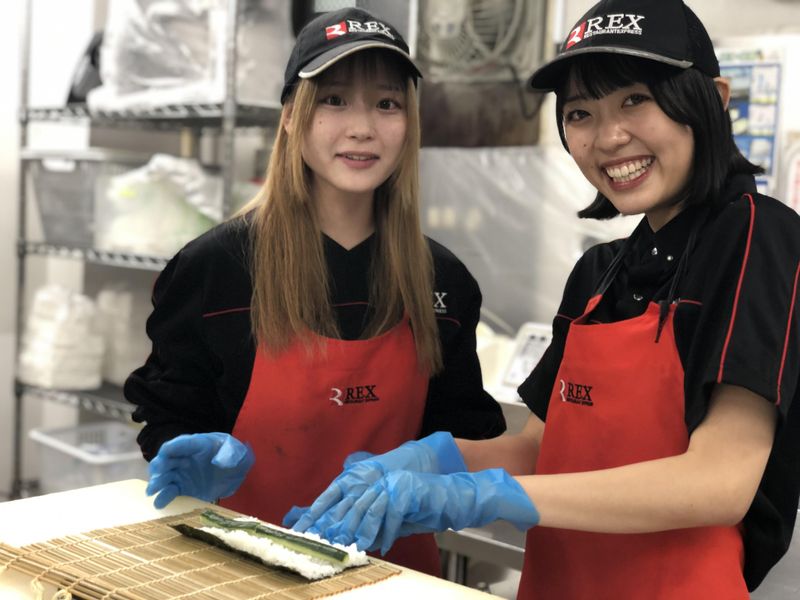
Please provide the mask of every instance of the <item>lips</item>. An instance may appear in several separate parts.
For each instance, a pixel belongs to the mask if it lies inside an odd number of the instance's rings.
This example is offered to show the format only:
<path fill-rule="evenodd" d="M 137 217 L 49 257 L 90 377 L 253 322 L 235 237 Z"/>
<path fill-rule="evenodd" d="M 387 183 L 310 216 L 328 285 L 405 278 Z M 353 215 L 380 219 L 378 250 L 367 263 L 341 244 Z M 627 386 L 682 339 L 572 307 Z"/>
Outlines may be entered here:
<path fill-rule="evenodd" d="M 338 153 L 337 156 L 344 158 L 348 160 L 359 161 L 365 161 L 376 160 L 379 158 L 377 155 L 369 153 L 353 152 Z"/>

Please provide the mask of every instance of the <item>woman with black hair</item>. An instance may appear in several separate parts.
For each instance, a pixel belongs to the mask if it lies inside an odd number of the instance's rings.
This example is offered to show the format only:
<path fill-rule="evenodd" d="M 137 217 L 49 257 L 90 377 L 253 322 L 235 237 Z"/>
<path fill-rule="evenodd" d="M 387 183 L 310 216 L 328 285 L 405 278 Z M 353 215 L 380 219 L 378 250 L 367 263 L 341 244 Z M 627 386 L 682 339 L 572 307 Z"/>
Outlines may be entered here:
<path fill-rule="evenodd" d="M 579 216 L 595 218 L 640 214 L 644 217 L 629 238 L 592 247 L 575 265 L 553 324 L 553 342 L 518 392 L 533 413 L 521 434 L 486 441 L 448 440 L 423 467 L 412 459 L 433 454 L 416 441 L 350 466 L 306 512 L 295 528 L 315 530 L 332 539 L 385 550 L 399 537 L 413 533 L 478 526 L 502 518 L 529 530 L 519 598 L 746 598 L 788 548 L 796 514 L 800 484 L 800 217 L 786 206 L 757 192 L 753 176 L 760 171 L 735 148 L 727 108 L 731 88 L 721 76 L 713 46 L 701 22 L 681 0 L 602 0 L 572 28 L 557 57 L 539 69 L 529 83 L 534 89 L 556 91 L 558 128 L 564 145 L 598 195 Z"/>

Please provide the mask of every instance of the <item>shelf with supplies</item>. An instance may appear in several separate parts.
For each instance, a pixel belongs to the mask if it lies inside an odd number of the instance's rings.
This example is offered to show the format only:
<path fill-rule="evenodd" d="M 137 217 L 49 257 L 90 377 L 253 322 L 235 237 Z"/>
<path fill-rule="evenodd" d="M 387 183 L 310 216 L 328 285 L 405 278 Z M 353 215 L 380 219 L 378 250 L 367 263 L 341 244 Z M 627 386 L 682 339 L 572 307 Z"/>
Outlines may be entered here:
<path fill-rule="evenodd" d="M 80 260 L 92 264 L 153 271 L 161 271 L 167 263 L 169 259 L 165 257 L 160 257 L 131 253 L 113 252 L 90 248 L 74 247 L 52 244 L 44 242 L 25 241 L 20 243 L 18 250 L 21 255 L 44 256 Z"/>
<path fill-rule="evenodd" d="M 69 391 L 32 386 L 17 382 L 15 384 L 21 397 L 25 400 L 29 399 L 46 400 L 69 406 L 78 407 L 100 415 L 122 420 L 129 420 L 135 407 L 124 399 L 122 387 L 105 382 L 97 390 L 81 390 Z"/>
<path fill-rule="evenodd" d="M 264 92 L 247 94 L 248 84 L 237 81 L 238 66 L 253 67 L 245 43 L 267 25 L 263 12 L 254 12 L 241 0 L 226 0 L 213 7 L 213 15 L 198 17 L 193 30 L 182 26 L 181 33 L 206 31 L 201 52 L 192 58 L 215 70 L 202 72 L 205 79 L 184 78 L 193 92 L 170 93 L 145 99 L 97 102 L 110 108 L 98 111 L 84 102 L 88 91 L 101 84 L 113 84 L 113 77 L 104 77 L 75 97 L 70 89 L 70 103 L 59 107 L 50 99 L 38 104 L 30 100 L 42 86 L 31 85 L 32 61 L 41 60 L 42 52 L 33 42 L 34 18 L 41 19 L 31 0 L 26 0 L 21 32 L 19 125 L 19 175 L 16 295 L 16 337 L 14 393 L 11 500 L 37 489 L 34 481 L 23 472 L 24 435 L 36 424 L 25 422 L 24 403 L 44 401 L 78 408 L 78 421 L 94 419 L 83 411 L 129 423 L 134 407 L 125 401 L 120 383 L 130 371 L 128 359 L 146 360 L 144 324 L 130 331 L 141 331 L 142 340 L 126 333 L 113 336 L 113 352 L 109 351 L 109 322 L 119 326 L 140 322 L 152 284 L 150 275 L 163 269 L 174 252 L 189 240 L 235 212 L 239 199 L 250 197 L 249 176 L 235 172 L 236 152 L 262 143 L 261 134 L 278 125 L 282 106 L 270 91 L 282 82 L 250 77 L 252 91 Z M 119 282 L 130 287 L 130 301 L 113 304 L 117 313 L 103 312 L 104 334 L 72 327 L 67 343 L 49 330 L 62 346 L 25 345 L 25 335 L 52 327 L 53 320 L 39 321 L 28 331 L 25 321 L 36 304 L 36 294 L 29 294 L 34 282 L 38 291 L 46 287 L 55 270 L 27 267 L 32 258 L 70 260 L 114 269 L 66 269 L 64 289 L 100 307 L 100 293 L 108 295 Z M 51 380 L 56 388 L 68 379 L 30 378 L 32 368 L 51 369 L 58 375 L 70 374 L 75 386 L 94 384 L 94 366 L 101 356 L 103 385 L 87 392 L 45 388 Z M 179 203 L 182 193 L 191 188 L 192 200 L 213 198 L 210 202 Z M 135 67 L 150 63 L 143 61 L 125 64 L 117 71 L 136 74 Z M 23 355 L 42 359 L 20 366 Z M 78 71 L 90 65 L 88 49 Z M 173 178 L 157 178 L 174 166 Z M 137 107 L 143 103 L 153 108 L 115 108 L 124 104 Z M 161 184 L 150 187 L 149 173 Z M 79 369 L 52 366 L 76 363 Z M 82 313 L 74 319 L 88 323 Z M 94 337 L 103 337 L 104 344 L 95 343 Z M 186 72 L 196 76 L 190 64 Z"/>
<path fill-rule="evenodd" d="M 202 128 L 222 127 L 225 117 L 232 118 L 234 127 L 264 127 L 274 125 L 278 122 L 281 108 L 278 104 L 274 106 L 263 106 L 236 104 L 228 106 L 224 103 L 169 105 L 143 109 L 107 110 L 93 111 L 83 104 L 70 105 L 65 107 L 45 107 L 29 108 L 21 113 L 21 121 L 26 122 L 51 122 L 89 120 L 93 125 L 112 127 L 125 127 L 161 129 Z"/>

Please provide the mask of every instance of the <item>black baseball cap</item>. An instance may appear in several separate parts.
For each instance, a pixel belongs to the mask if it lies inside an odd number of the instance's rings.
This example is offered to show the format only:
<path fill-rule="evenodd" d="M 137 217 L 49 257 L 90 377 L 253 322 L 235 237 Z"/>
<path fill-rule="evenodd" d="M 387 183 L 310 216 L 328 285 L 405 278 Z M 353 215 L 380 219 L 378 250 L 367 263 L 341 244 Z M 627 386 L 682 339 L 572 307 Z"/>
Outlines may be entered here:
<path fill-rule="evenodd" d="M 362 9 L 351 7 L 321 14 L 305 25 L 298 35 L 286 68 L 281 103 L 283 104 L 298 80 L 314 77 L 345 57 L 365 49 L 380 48 L 396 52 L 407 61 L 415 82 L 422 74 L 410 56 L 408 45 L 394 26 Z"/>
<path fill-rule="evenodd" d="M 559 49 L 556 57 L 539 68 L 529 80 L 528 86 L 537 91 L 551 91 L 559 86 L 573 57 L 585 54 L 598 53 L 622 54 L 648 59 L 682 68 L 694 68 L 712 77 L 720 76 L 719 64 L 710 38 L 705 28 L 693 11 L 680 0 L 602 0 L 595 5 L 576 23 Z"/>

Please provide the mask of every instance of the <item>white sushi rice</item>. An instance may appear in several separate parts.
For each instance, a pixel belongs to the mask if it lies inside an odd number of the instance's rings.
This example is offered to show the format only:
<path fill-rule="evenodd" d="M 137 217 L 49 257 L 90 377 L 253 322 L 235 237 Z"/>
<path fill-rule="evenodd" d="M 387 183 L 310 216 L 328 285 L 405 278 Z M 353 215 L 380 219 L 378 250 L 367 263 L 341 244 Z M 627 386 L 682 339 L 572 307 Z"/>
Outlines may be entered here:
<path fill-rule="evenodd" d="M 273 542 L 267 538 L 250 535 L 246 530 L 234 530 L 230 531 L 214 527 L 201 527 L 200 529 L 218 538 L 234 549 L 245 552 L 258 558 L 268 564 L 283 567 L 291 570 L 310 580 L 315 580 L 332 576 L 342 571 L 346 568 L 368 564 L 368 557 L 364 551 L 358 551 L 354 543 L 348 546 L 329 542 L 317 535 L 310 533 L 301 533 L 273 525 L 261 522 L 264 526 L 274 529 L 328 544 L 346 552 L 349 556 L 343 565 L 336 565 L 318 558 L 297 552 L 279 544 Z"/>

